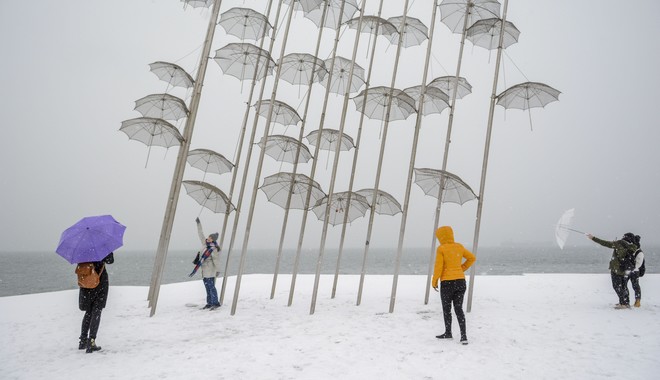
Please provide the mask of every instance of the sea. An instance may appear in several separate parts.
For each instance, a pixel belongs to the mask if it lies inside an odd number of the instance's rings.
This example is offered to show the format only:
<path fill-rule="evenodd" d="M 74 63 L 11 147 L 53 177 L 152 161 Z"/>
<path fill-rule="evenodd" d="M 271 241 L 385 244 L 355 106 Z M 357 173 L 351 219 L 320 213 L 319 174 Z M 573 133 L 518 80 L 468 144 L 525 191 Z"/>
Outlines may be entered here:
<path fill-rule="evenodd" d="M 477 275 L 519 275 L 535 273 L 608 273 L 608 263 L 611 256 L 611 249 L 595 246 L 565 247 L 562 251 L 556 246 L 517 246 L 479 247 L 475 268 Z M 0 297 L 66 290 L 78 288 L 73 266 L 54 252 L 35 251 L 31 252 L 0 252 Z M 115 252 L 115 263 L 107 266 L 111 286 L 146 286 L 150 284 L 156 255 L 154 251 L 133 251 L 120 249 Z M 192 262 L 197 251 L 169 250 L 161 284 L 201 280 L 199 272 L 192 278 L 188 276 L 193 268 Z M 399 273 L 403 275 L 426 275 L 432 255 L 431 248 L 406 248 L 401 258 Z M 245 257 L 244 274 L 274 274 L 277 260 L 277 250 L 250 249 Z M 385 275 L 394 273 L 396 254 L 396 249 L 371 248 L 368 252 L 365 268 L 367 274 Z M 361 274 L 365 249 L 345 249 L 340 260 L 339 274 Z M 315 274 L 319 257 L 318 250 L 302 250 L 297 274 Z M 642 248 L 645 254 L 647 273 L 660 273 L 660 246 Z M 221 274 L 228 268 L 228 276 L 237 275 L 240 259 L 240 250 L 230 253 L 228 262 L 224 251 L 221 256 Z M 337 267 L 338 249 L 326 249 L 321 265 L 321 274 L 334 274 Z M 282 251 L 279 274 L 291 274 L 294 268 L 295 249 Z"/>

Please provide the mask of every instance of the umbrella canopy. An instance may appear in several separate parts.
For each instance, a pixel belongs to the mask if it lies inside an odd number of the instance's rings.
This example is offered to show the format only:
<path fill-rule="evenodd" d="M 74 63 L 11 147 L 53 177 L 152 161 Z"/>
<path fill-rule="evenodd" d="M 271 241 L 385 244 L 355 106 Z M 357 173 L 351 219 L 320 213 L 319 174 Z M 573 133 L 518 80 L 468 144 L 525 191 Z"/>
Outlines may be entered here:
<path fill-rule="evenodd" d="M 566 210 L 559 219 L 555 227 L 555 235 L 556 241 L 559 247 L 563 250 L 569 234 L 571 230 L 570 227 L 571 227 L 575 212 L 575 208 L 571 208 L 573 209 Z"/>
<path fill-rule="evenodd" d="M 299 152 L 299 162 L 307 163 L 312 157 L 312 155 L 306 146 L 294 138 L 284 135 L 271 135 L 262 138 L 258 145 L 261 149 L 265 149 L 265 154 L 266 154 L 278 161 L 291 163 L 295 163 L 296 152 Z"/>
<path fill-rule="evenodd" d="M 183 2 L 193 7 L 193 8 L 197 8 L 202 7 L 209 8 L 214 4 L 214 0 L 181 0 L 181 2 Z"/>
<path fill-rule="evenodd" d="M 230 75 L 242 80 L 250 80 L 255 79 L 255 67 L 256 69 L 256 79 L 261 80 L 267 75 L 271 75 L 275 64 L 270 55 L 267 51 L 249 43 L 231 43 L 217 50 L 216 49 L 214 60 L 221 68 L 224 74 Z"/>
<path fill-rule="evenodd" d="M 154 94 L 148 95 L 136 101 L 135 110 L 139 112 L 145 117 L 157 118 L 167 120 L 179 120 L 188 116 L 189 111 L 184 101 L 177 97 L 165 93 L 163 94 Z"/>
<path fill-rule="evenodd" d="M 415 183 L 423 190 L 426 195 L 430 195 L 437 198 L 440 192 L 440 185 L 444 182 L 441 201 L 455 203 L 462 205 L 466 202 L 478 198 L 473 191 L 460 177 L 446 171 L 426 168 L 416 169 L 415 170 Z"/>
<path fill-rule="evenodd" d="M 186 190 L 187 194 L 191 196 L 197 203 L 216 213 L 231 213 L 235 208 L 231 203 L 227 196 L 220 190 L 216 187 L 205 182 L 192 180 L 184 180 L 182 183 Z"/>
<path fill-rule="evenodd" d="M 362 33 L 368 33 L 373 34 L 377 26 L 378 28 L 378 34 L 389 37 L 396 35 L 398 39 L 398 31 L 397 27 L 389 21 L 379 17 L 375 16 L 362 16 L 362 23 L 360 31 Z M 359 24 L 359 16 L 346 22 L 349 28 L 353 29 L 357 29 Z"/>
<path fill-rule="evenodd" d="M 448 95 L 450 100 L 452 96 L 455 83 L 456 83 L 456 76 L 442 76 L 435 79 L 428 83 L 427 87 L 434 87 L 440 90 Z M 467 95 L 471 93 L 472 87 L 466 79 L 462 77 L 458 77 L 458 87 L 456 93 L 456 99 L 460 99 Z"/>
<path fill-rule="evenodd" d="M 424 98 L 423 116 L 426 116 L 430 114 L 440 114 L 445 109 L 449 107 L 449 97 L 447 94 L 435 87 L 427 86 Z M 415 101 L 416 109 L 420 109 L 421 85 L 418 85 L 402 90 L 408 95 L 412 97 Z"/>
<path fill-rule="evenodd" d="M 149 146 L 160 146 L 168 148 L 174 146 L 182 145 L 183 138 L 177 129 L 171 124 L 164 120 L 154 118 L 143 117 L 126 120 L 122 122 L 120 130 L 126 134 L 130 139 L 139 141 Z"/>
<path fill-rule="evenodd" d="M 307 85 L 313 82 L 320 82 L 326 75 L 328 71 L 327 70 L 324 61 L 310 54 L 302 53 L 292 53 L 283 57 L 278 64 L 281 67 L 280 78 L 294 85 Z"/>
<path fill-rule="evenodd" d="M 149 64 L 151 73 L 152 72 L 160 79 L 168 83 L 169 85 L 177 87 L 192 88 L 194 85 L 194 81 L 191 75 L 186 72 L 183 68 L 175 64 L 161 61 L 156 61 L 156 62 Z"/>
<path fill-rule="evenodd" d="M 379 190 L 376 197 L 376 203 L 374 206 L 373 203 L 373 195 L 374 189 L 363 189 L 356 191 L 356 193 L 364 196 L 367 200 L 370 206 L 373 205 L 374 207 L 375 212 L 379 214 L 392 216 L 403 211 L 400 204 L 393 196 L 386 192 Z"/>
<path fill-rule="evenodd" d="M 235 7 L 221 14 L 220 21 L 217 23 L 226 30 L 227 34 L 236 36 L 242 39 L 258 40 L 267 35 L 272 28 L 266 16 L 258 12 L 248 8 Z"/>
<path fill-rule="evenodd" d="M 123 245 L 123 237 L 126 227 L 119 223 L 110 215 L 102 215 L 98 216 L 92 216 L 83 218 L 62 233 L 56 252 L 70 263 L 94 262 L 100 261 L 110 253 Z"/>
<path fill-rule="evenodd" d="M 497 96 L 497 104 L 502 106 L 506 109 L 517 109 L 528 110 L 530 129 L 534 130 L 532 126 L 531 108 L 538 107 L 543 107 L 549 103 L 560 100 L 558 98 L 561 92 L 549 86 L 542 83 L 532 82 L 525 82 L 511 87 L 506 90 Z"/>
<path fill-rule="evenodd" d="M 466 38 L 471 41 L 474 45 L 482 47 L 489 50 L 497 49 L 499 44 L 501 27 L 502 23 L 500 18 L 491 18 L 477 21 L 466 31 Z M 520 32 L 513 23 L 506 21 L 504 29 L 503 48 L 506 48 L 517 42 Z"/>
<path fill-rule="evenodd" d="M 452 32 L 462 34 L 464 25 L 468 28 L 473 25 L 476 21 L 487 18 L 500 17 L 500 3 L 495 0 L 443 0 L 439 5 L 439 9 L 441 13 L 441 20 Z M 465 24 L 465 17 L 468 16 L 467 24 Z"/>
<path fill-rule="evenodd" d="M 350 196 L 350 205 L 348 202 L 349 192 L 341 192 L 333 194 L 330 208 L 329 223 L 334 226 L 339 224 L 343 224 L 346 213 L 348 213 L 348 217 L 347 222 L 351 222 L 356 219 L 364 216 L 370 207 L 366 198 L 362 195 L 352 192 Z M 328 198 L 327 196 L 318 200 L 312 210 L 318 218 L 320 220 L 325 220 L 326 208 Z"/>
<path fill-rule="evenodd" d="M 408 16 L 404 19 L 406 20 L 405 25 L 402 25 L 404 16 L 390 17 L 388 21 L 396 27 L 397 31 L 403 32 L 403 47 L 409 48 L 408 47 L 420 45 L 424 41 L 428 39 L 428 28 L 418 19 Z M 397 33 L 389 36 L 390 42 L 395 45 L 398 44 L 399 38 L 399 34 Z"/>
<path fill-rule="evenodd" d="M 330 91 L 339 94 L 345 94 L 348 86 L 351 64 L 351 60 L 336 55 L 332 72 L 332 79 L 330 85 Z M 357 64 L 354 64 L 353 73 L 353 78 L 351 81 L 350 93 L 357 92 L 365 83 L 364 78 L 365 72 L 363 68 Z M 332 58 L 325 60 L 325 66 L 329 69 L 332 65 Z M 328 77 L 320 83 L 325 87 L 328 88 Z"/>
<path fill-rule="evenodd" d="M 343 23 L 352 18 L 358 9 L 358 5 L 356 0 L 345 0 L 343 12 L 341 12 L 341 4 L 343 0 L 323 0 L 320 5 L 305 12 L 305 17 L 309 19 L 320 28 L 322 26 L 327 28 L 336 29 L 339 23 Z M 325 21 L 321 26 L 323 12 L 323 7 L 327 7 Z M 318 1 L 310 1 L 303 1 L 311 4 L 312 5 L 319 2 Z M 303 9 L 311 7 L 308 6 L 303 6 Z"/>
<path fill-rule="evenodd" d="M 263 183 L 260 188 L 266 195 L 269 201 L 278 205 L 285 209 L 290 194 L 290 209 L 304 209 L 308 192 L 311 190 L 310 207 L 325 196 L 319 184 L 303 174 L 298 173 L 296 174 L 284 172 L 280 172 L 265 178 Z"/>
<path fill-rule="evenodd" d="M 339 130 L 329 129 L 324 129 L 320 132 L 317 130 L 310 132 L 306 137 L 309 144 L 315 147 L 320 138 L 320 149 L 335 151 L 339 143 L 340 151 L 347 151 L 355 147 L 354 143 L 352 138 L 346 134 L 340 134 Z"/>
<path fill-rule="evenodd" d="M 325 0 L 284 0 L 284 3 L 290 6 L 293 3 L 297 11 L 303 11 L 305 14 L 313 10 L 317 9 L 321 7 Z"/>
<path fill-rule="evenodd" d="M 402 91 L 397 89 L 393 89 L 389 87 L 381 86 L 369 88 L 364 90 L 353 99 L 356 105 L 357 110 L 363 113 L 368 117 L 372 119 L 385 120 L 389 101 L 391 96 L 391 102 L 390 121 L 403 120 L 412 114 L 416 112 L 415 103 L 414 99 Z"/>
<path fill-rule="evenodd" d="M 188 153 L 187 161 L 191 166 L 201 170 L 206 173 L 209 172 L 217 174 L 223 174 L 229 172 L 233 169 L 234 165 L 222 155 L 211 150 L 205 149 L 195 149 Z"/>
<path fill-rule="evenodd" d="M 285 126 L 292 125 L 297 125 L 302 120 L 294 108 L 283 102 L 276 100 L 272 103 L 272 109 L 271 122 L 280 124 Z M 270 99 L 266 100 L 262 100 L 255 102 L 254 107 L 258 110 L 258 114 L 264 118 L 268 118 L 271 105 Z"/>

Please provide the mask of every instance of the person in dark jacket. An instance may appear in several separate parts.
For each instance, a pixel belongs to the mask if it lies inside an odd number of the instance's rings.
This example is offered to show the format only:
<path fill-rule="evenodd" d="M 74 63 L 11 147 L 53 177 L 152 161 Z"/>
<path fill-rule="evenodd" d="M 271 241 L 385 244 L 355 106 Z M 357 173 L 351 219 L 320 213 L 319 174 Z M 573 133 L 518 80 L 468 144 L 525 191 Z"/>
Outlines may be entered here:
<path fill-rule="evenodd" d="M 80 339 L 79 344 L 79 349 L 86 349 L 87 354 L 96 351 L 101 350 L 101 347 L 96 345 L 95 341 L 100 323 L 101 315 L 103 309 L 106 305 L 109 288 L 109 277 L 104 264 L 112 264 L 114 260 L 113 252 L 110 252 L 102 261 L 94 262 L 96 272 L 100 274 L 100 281 L 97 287 L 93 288 L 80 288 L 79 297 L 79 309 L 85 312 L 82 322 Z"/>
<path fill-rule="evenodd" d="M 641 307 L 641 288 L 639 284 L 640 273 L 640 269 L 644 261 L 644 254 L 641 248 L 641 238 L 638 234 L 635 237 L 635 242 L 638 248 L 634 255 L 635 261 L 635 266 L 630 275 L 630 281 L 634 291 L 635 295 L 635 300 L 634 307 Z"/>
<path fill-rule="evenodd" d="M 609 248 L 613 248 L 612 256 L 609 263 L 609 267 L 611 274 L 612 285 L 618 297 L 619 301 L 615 306 L 616 309 L 630 309 L 629 294 L 627 283 L 633 267 L 629 268 L 625 267 L 628 256 L 634 254 L 638 247 L 635 243 L 635 234 L 629 232 L 623 235 L 622 240 L 608 241 L 600 239 L 590 234 L 586 234 L 588 238 L 601 245 Z"/>

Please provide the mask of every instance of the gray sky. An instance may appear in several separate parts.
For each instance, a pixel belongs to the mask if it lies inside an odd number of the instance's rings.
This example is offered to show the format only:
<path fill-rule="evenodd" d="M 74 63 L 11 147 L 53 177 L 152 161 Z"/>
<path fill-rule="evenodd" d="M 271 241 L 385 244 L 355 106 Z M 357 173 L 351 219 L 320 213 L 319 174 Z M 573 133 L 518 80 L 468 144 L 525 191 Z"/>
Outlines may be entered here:
<path fill-rule="evenodd" d="M 156 250 L 178 149 L 153 148 L 147 164 L 147 147 L 118 131 L 121 121 L 140 116 L 133 108 L 135 100 L 167 88 L 149 70 L 148 64 L 159 60 L 176 62 L 193 74 L 197 66 L 210 11 L 183 7 L 177 0 L 57 1 L 0 1 L 0 76 L 4 138 L 0 139 L 2 195 L 0 199 L 0 250 L 55 250 L 61 232 L 83 216 L 109 213 L 126 226 L 125 250 Z M 510 0 L 508 18 L 522 32 L 518 43 L 507 48 L 497 92 L 526 80 L 545 83 L 561 91 L 560 101 L 532 111 L 533 132 L 526 112 L 496 107 L 485 194 L 480 246 L 507 244 L 554 244 L 554 224 L 565 209 L 576 208 L 574 227 L 604 238 L 615 238 L 630 230 L 642 236 L 645 244 L 660 244 L 660 203 L 657 198 L 660 131 L 657 120 L 657 92 L 660 87 L 660 50 L 655 37 L 660 35 L 660 3 L 654 0 L 621 2 Z M 462 73 L 473 86 L 473 93 L 457 102 L 448 170 L 460 176 L 478 193 L 490 96 L 496 54 L 466 43 Z M 250 87 L 223 73 L 214 61 L 210 61 L 192 147 L 214 149 L 232 161 Z M 380 187 L 403 202 L 415 116 L 390 123 Z M 413 184 L 405 247 L 430 246 L 435 201 Z M 416 167 L 441 168 L 448 112 L 424 118 Z M 283 211 L 259 192 L 249 247 L 277 247 Z M 459 38 L 437 19 L 430 78 L 455 74 Z M 355 188 L 373 187 L 379 148 L 380 121 L 368 121 L 364 127 Z M 171 249 L 191 249 L 198 244 L 193 222 L 201 207 L 182 191 L 171 241 Z M 458 240 L 471 247 L 477 202 L 444 205 L 441 224 L 453 225 Z M 421 84 L 425 43 L 403 50 L 396 88 Z M 286 52 L 314 52 L 315 26 L 297 13 Z M 396 247 L 401 215 L 375 217 L 372 247 Z M 380 39 L 372 85 L 390 85 L 395 48 Z M 302 111 L 304 90 L 283 82 L 277 98 Z M 362 247 L 368 217 L 353 221 L 348 231 L 347 246 Z M 317 129 L 324 88 L 316 84 L 306 131 Z M 318 249 L 321 222 L 310 213 L 304 248 Z M 343 97 L 331 95 L 325 128 L 337 128 Z M 409 15 L 430 24 L 431 1 L 412 1 Z M 341 158 L 336 191 L 347 190 L 352 151 Z M 316 178 L 327 192 L 332 163 L 326 169 L 327 153 L 321 152 Z M 291 213 L 286 246 L 294 248 L 300 226 L 300 211 Z M 205 210 L 200 216 L 208 232 L 221 229 L 222 217 Z M 252 7 L 263 14 L 266 1 L 224 1 L 221 12 L 235 6 Z M 343 32 L 338 54 L 350 58 L 355 33 Z M 231 175 L 208 174 L 205 179 L 228 193 Z M 237 39 L 218 26 L 212 52 Z M 359 115 L 350 101 L 346 132 L 355 138 Z M 384 18 L 401 15 L 404 1 L 385 1 Z M 367 69 L 367 35 L 362 35 L 357 63 Z M 266 156 L 262 177 L 280 171 L 280 164 Z M 333 32 L 327 29 L 320 58 L 329 58 Z M 340 226 L 329 229 L 328 247 L 338 246 Z M 256 147 L 247 184 L 251 190 L 259 151 Z M 187 165 L 185 179 L 201 179 L 204 173 Z M 274 132 L 297 136 L 298 129 L 277 127 Z M 572 235 L 568 244 L 587 244 L 585 237 Z M 376 12 L 378 0 L 367 1 L 368 15 Z M 170 93 L 189 101 L 189 94 L 176 89 Z M 272 56 L 279 57 L 280 34 Z M 264 120 L 260 121 L 257 136 L 262 136 Z M 268 98 L 273 78 L 269 77 L 266 92 Z M 245 226 L 246 204 L 239 230 Z M 310 163 L 299 169 L 309 175 Z M 284 163 L 281 170 L 290 172 L 291 166 Z"/>

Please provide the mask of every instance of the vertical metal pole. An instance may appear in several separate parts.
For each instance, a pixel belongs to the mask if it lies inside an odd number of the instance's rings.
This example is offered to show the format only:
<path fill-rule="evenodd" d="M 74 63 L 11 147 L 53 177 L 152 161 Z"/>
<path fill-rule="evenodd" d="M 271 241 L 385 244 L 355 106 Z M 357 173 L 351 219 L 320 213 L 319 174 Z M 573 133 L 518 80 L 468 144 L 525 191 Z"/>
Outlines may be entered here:
<path fill-rule="evenodd" d="M 253 96 L 257 81 L 257 76 L 260 68 L 257 60 L 253 74 L 253 78 L 248 99 L 246 104 L 246 108 L 242 125 L 238 150 L 234 170 L 232 177 L 228 199 L 232 200 L 238 174 L 238 170 L 242 153 L 243 144 Z M 225 267 L 219 300 L 221 304 L 223 303 L 227 280 L 230 255 L 231 251 L 227 249 Z M 223 226 L 221 234 L 220 247 L 222 249 L 228 224 L 229 212 L 229 205 L 225 214 Z M 269 0 L 266 13 L 267 18 L 270 16 L 273 0 Z M 265 27 L 259 47 L 261 50 L 265 41 L 266 31 Z M 240 212 L 239 207 L 236 207 L 235 214 L 235 220 L 237 219 Z M 268 62 L 263 70 L 267 72 L 268 66 Z M 263 81 L 266 82 L 266 76 L 264 76 Z M 247 161 L 249 161 L 249 157 L 248 155 Z"/>
<path fill-rule="evenodd" d="M 405 0 L 403 16 L 399 33 L 399 37 L 392 76 L 387 108 L 385 118 L 376 175 L 372 198 L 368 228 L 365 243 L 357 300 L 356 304 L 360 305 L 366 269 L 366 265 L 375 213 L 375 206 L 377 202 L 379 186 L 385 147 L 387 139 L 387 135 L 392 104 L 392 100 L 397 74 L 400 55 L 406 26 L 409 0 Z"/>
<path fill-rule="evenodd" d="M 485 144 L 482 170 L 475 227 L 472 251 L 476 256 L 477 254 L 483 204 L 483 200 L 489 153 L 495 104 L 497 99 L 497 89 L 499 70 L 503 46 L 504 32 L 506 21 L 507 9 L 509 0 L 505 0 L 501 22 L 500 36 L 495 70 L 489 112 L 486 139 Z M 470 280 L 468 292 L 467 312 L 471 311 L 474 283 L 476 271 L 475 269 L 476 265 L 472 265 L 470 272 Z"/>
<path fill-rule="evenodd" d="M 334 190 L 340 155 L 341 141 L 344 131 L 348 105 L 353 77 L 355 63 L 361 32 L 360 33 L 366 0 L 363 0 L 360 12 L 357 31 L 355 39 L 349 72 L 349 79 L 346 88 L 340 121 L 339 136 L 340 141 L 336 145 L 330 184 L 328 194 L 325 216 L 323 224 L 319 253 L 317 260 L 312 299 L 310 309 L 310 314 L 314 314 L 316 303 L 321 269 L 325 247 L 332 198 Z"/>
<path fill-rule="evenodd" d="M 405 193 L 397 251 L 395 262 L 395 271 L 394 273 L 389 312 L 392 313 L 394 310 L 401 258 L 403 251 L 403 247 L 409 204 L 411 188 L 420 130 L 422 122 L 427 79 L 434 34 L 437 9 L 437 0 L 434 0 L 426 55 L 425 60 L 423 75 L 415 126 L 413 142 Z"/>
<path fill-rule="evenodd" d="M 252 221 L 254 214 L 256 198 L 258 194 L 258 187 L 264 160 L 265 152 L 265 147 L 261 149 L 255 177 L 249 210 L 239 265 L 234 292 L 233 301 L 231 309 L 231 315 L 235 315 L 241 283 L 242 275 L 244 271 L 245 262 L 249 240 Z M 278 84 L 281 73 L 281 65 L 278 65 L 277 68 L 270 100 L 268 116 L 266 121 L 263 138 L 267 138 L 269 134 L 269 129 L 273 113 L 273 107 L 277 92 Z M 287 21 L 279 58 L 278 62 L 281 62 L 285 52 L 291 23 L 292 19 L 295 2 L 292 2 L 289 7 Z"/>
<path fill-rule="evenodd" d="M 184 130 L 183 137 L 184 140 L 179 150 L 175 167 L 174 175 L 172 181 L 165 214 L 161 231 L 154 269 L 152 286 L 149 293 L 151 311 L 150 316 L 154 315 L 156 310 L 162 276 L 168 251 L 170 238 L 179 197 L 184 171 L 199 105 L 206 69 L 208 65 L 209 55 L 216 26 L 222 0 L 215 0 L 207 31 L 206 36 L 191 100 L 190 111 Z"/>
<path fill-rule="evenodd" d="M 457 66 L 451 98 L 450 113 L 446 135 L 444 152 L 442 164 L 442 170 L 446 171 L 452 131 L 456 100 L 461 68 L 467 28 L 469 24 L 469 19 L 473 3 L 469 2 L 466 6 L 464 18 L 464 22 L 461 39 Z M 437 239 L 434 232 L 438 226 L 441 210 L 444 187 L 444 178 L 441 181 L 438 192 L 437 202 L 434 222 L 431 237 L 432 240 L 427 275 L 424 304 L 428 304 L 430 293 L 431 283 L 433 272 Z"/>
<path fill-rule="evenodd" d="M 340 266 L 348 221 L 348 217 L 351 201 L 354 183 L 357 162 L 361 140 L 362 129 L 365 117 L 365 113 L 360 113 L 360 119 L 356 138 L 348 191 L 347 202 L 347 206 L 344 215 L 344 219 L 342 225 L 342 229 L 334 278 L 331 298 L 335 298 L 339 274 Z M 373 65 L 380 24 L 378 23 L 373 31 L 374 37 L 373 45 L 371 47 L 371 53 L 363 98 L 363 104 L 366 100 L 370 86 Z M 377 17 L 381 18 L 383 4 L 384 0 L 380 0 Z"/>

